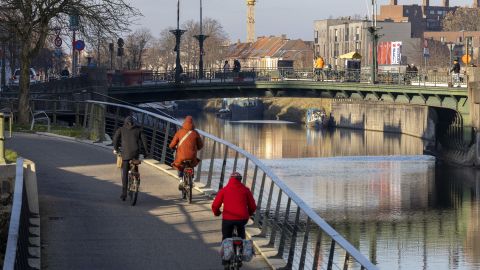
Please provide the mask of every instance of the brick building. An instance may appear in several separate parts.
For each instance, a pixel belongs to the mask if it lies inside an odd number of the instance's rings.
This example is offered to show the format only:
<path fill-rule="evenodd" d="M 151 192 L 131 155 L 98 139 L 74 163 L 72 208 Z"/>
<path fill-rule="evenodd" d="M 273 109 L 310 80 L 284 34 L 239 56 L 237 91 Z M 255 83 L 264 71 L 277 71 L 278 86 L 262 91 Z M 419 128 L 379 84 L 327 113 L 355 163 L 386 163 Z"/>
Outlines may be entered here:
<path fill-rule="evenodd" d="M 455 59 L 460 58 L 466 53 L 467 41 L 468 43 L 469 51 L 469 55 L 472 55 L 474 64 L 479 65 L 480 41 L 480 31 L 459 31 L 457 32 L 425 32 L 423 37 L 427 40 L 433 40 L 438 41 L 445 45 L 450 44 L 454 44 L 452 52 L 452 58 Z"/>
<path fill-rule="evenodd" d="M 397 0 L 390 0 L 389 5 L 380 5 L 380 13 L 377 18 L 380 21 L 405 22 L 411 22 L 411 27 L 412 37 L 420 38 L 423 36 L 423 32 L 428 31 L 441 31 L 442 27 L 441 23 L 444 17 L 450 12 L 454 12 L 458 7 L 449 7 L 449 0 L 442 0 L 442 6 L 430 6 L 430 0 L 422 0 L 422 5 L 413 4 L 409 5 L 399 5 Z M 480 0 L 474 0 L 474 6 L 479 4 Z"/>

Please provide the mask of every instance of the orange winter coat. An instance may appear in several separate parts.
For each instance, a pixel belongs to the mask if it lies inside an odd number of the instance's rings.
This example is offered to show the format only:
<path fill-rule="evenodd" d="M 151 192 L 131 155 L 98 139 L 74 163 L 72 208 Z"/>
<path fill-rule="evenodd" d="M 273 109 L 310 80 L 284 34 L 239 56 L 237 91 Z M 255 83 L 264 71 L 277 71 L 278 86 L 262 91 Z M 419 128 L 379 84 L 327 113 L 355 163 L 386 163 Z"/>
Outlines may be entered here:
<path fill-rule="evenodd" d="M 181 163 L 185 160 L 192 160 L 195 167 L 200 160 L 197 157 L 197 151 L 203 148 L 203 142 L 200 136 L 194 127 L 193 120 L 191 116 L 186 116 L 185 120 L 181 129 L 177 131 L 169 146 L 172 150 L 177 146 L 175 159 L 171 166 L 179 170 L 183 170 Z M 178 145 L 182 139 L 190 131 L 192 131 L 190 135 L 186 138 L 180 146 Z"/>

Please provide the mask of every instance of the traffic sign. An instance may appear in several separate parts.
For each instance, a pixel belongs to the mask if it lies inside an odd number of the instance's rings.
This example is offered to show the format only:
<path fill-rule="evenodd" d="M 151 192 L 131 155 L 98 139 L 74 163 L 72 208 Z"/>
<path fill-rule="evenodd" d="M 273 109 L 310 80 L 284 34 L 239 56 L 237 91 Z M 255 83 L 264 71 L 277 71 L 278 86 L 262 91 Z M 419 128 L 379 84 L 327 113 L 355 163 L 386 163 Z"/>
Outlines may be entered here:
<path fill-rule="evenodd" d="M 471 55 L 464 54 L 466 55 L 463 55 L 461 59 L 464 64 L 466 64 L 470 63 L 472 59 Z"/>
<path fill-rule="evenodd" d="M 61 47 L 62 45 L 62 39 L 58 36 L 57 36 L 54 41 L 54 45 L 57 47 Z"/>
<path fill-rule="evenodd" d="M 81 51 L 85 48 L 85 44 L 83 40 L 76 40 L 75 43 L 74 48 L 75 46 L 75 50 Z"/>

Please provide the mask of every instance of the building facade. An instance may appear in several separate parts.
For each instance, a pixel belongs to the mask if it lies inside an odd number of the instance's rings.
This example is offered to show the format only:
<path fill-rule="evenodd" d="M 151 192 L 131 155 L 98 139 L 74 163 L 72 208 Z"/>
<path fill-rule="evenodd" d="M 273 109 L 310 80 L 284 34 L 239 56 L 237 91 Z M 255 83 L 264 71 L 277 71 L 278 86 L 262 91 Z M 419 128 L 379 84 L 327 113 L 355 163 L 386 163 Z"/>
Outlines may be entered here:
<path fill-rule="evenodd" d="M 238 43 L 231 45 L 227 54 L 226 60 L 229 61 L 231 67 L 233 67 L 233 62 L 235 59 L 239 60 L 243 69 L 257 68 L 266 69 L 273 69 L 278 68 L 279 61 L 288 61 L 292 63 L 294 68 L 299 69 L 309 69 L 313 68 L 313 46 L 311 42 L 300 40 L 290 40 L 285 35 L 279 36 L 259 37 L 252 43 Z"/>
<path fill-rule="evenodd" d="M 314 49 L 315 55 L 323 57 L 326 63 L 331 65 L 333 68 L 342 69 L 344 64 L 340 56 L 352 52 L 358 52 L 362 57 L 361 61 L 362 66 L 372 65 L 372 45 L 371 36 L 367 29 L 371 25 L 371 21 L 361 20 L 354 20 L 328 19 L 326 20 L 318 20 L 314 22 Z M 402 55 L 401 64 L 418 61 L 419 51 L 421 54 L 421 38 L 411 38 L 411 23 L 407 22 L 399 23 L 389 21 L 385 22 L 378 22 L 379 31 L 379 45 L 383 42 L 402 42 Z"/>
<path fill-rule="evenodd" d="M 377 18 L 379 21 L 406 22 L 411 23 L 411 31 L 412 37 L 420 38 L 423 36 L 423 32 L 428 31 L 442 31 L 442 21 L 449 12 L 454 12 L 458 7 L 449 7 L 449 0 L 442 0 L 442 6 L 430 6 L 430 0 L 422 0 L 422 5 L 413 4 L 409 5 L 399 5 L 397 0 L 390 0 L 389 5 L 380 5 L 380 12 Z M 480 0 L 475 0 L 476 4 Z"/>

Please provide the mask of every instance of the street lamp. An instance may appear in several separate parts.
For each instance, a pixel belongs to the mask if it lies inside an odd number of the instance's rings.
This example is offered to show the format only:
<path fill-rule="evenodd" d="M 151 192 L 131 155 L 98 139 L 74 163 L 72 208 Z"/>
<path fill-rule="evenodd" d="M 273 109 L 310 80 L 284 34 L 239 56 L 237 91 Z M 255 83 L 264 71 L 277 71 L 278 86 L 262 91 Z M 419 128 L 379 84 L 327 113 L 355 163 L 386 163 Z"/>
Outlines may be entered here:
<path fill-rule="evenodd" d="M 208 37 L 207 35 L 203 35 L 202 14 L 202 0 L 200 0 L 200 34 L 195 36 L 194 36 L 199 42 L 199 51 L 200 49 L 199 58 L 199 78 L 202 79 L 203 79 L 204 72 L 203 71 L 203 57 L 204 53 L 203 46 L 204 40 Z"/>
<path fill-rule="evenodd" d="M 175 35 L 176 40 L 176 44 L 174 50 L 176 52 L 176 56 L 175 77 L 175 83 L 180 83 L 181 79 L 180 78 L 182 71 L 182 69 L 180 61 L 180 48 L 181 36 L 187 31 L 185 30 L 181 30 L 179 27 L 180 4 L 180 0 L 177 0 L 177 29 L 173 30 L 170 30 L 171 33 Z"/>
<path fill-rule="evenodd" d="M 447 43 L 447 47 L 448 45 L 450 55 L 449 60 L 449 65 L 453 62 L 452 59 L 452 54 L 456 44 L 454 43 Z"/>
<path fill-rule="evenodd" d="M 377 48 L 378 38 L 379 38 L 377 25 L 376 18 L 376 10 L 377 0 L 372 0 L 372 26 L 368 27 L 368 30 L 371 35 L 372 39 L 372 51 L 371 80 L 372 84 L 376 84 L 376 73 L 378 64 L 377 61 Z"/>

